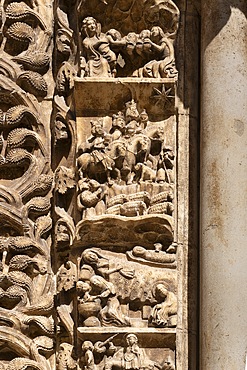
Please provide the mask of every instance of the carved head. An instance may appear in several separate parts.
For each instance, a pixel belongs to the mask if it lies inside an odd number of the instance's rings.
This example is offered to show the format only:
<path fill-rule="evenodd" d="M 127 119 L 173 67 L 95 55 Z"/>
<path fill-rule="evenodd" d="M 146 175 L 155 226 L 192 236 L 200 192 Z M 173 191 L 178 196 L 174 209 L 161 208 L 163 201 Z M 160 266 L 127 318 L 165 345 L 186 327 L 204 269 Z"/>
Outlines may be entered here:
<path fill-rule="evenodd" d="M 146 123 L 147 122 L 149 118 L 147 113 L 145 109 L 140 113 L 140 121 L 144 123 Z"/>
<path fill-rule="evenodd" d="M 102 277 L 98 275 L 93 275 L 90 280 L 90 283 L 94 286 L 98 288 L 103 288 L 101 289 L 105 288 L 106 284 L 106 280 Z"/>
<path fill-rule="evenodd" d="M 82 22 L 82 31 L 89 37 L 95 35 L 99 36 L 100 32 L 100 24 L 98 23 L 97 22 L 95 18 L 91 17 L 86 17 Z"/>
<path fill-rule="evenodd" d="M 121 38 L 121 34 L 118 30 L 114 29 L 110 29 L 110 30 L 106 32 L 107 37 L 108 36 L 111 36 L 114 41 L 121 40 L 122 36 Z"/>
<path fill-rule="evenodd" d="M 97 136 L 102 137 L 104 135 L 103 122 L 102 120 L 96 120 L 98 121 L 93 121 L 89 122 L 91 123 L 91 132 L 93 136 Z"/>
<path fill-rule="evenodd" d="M 143 163 L 137 163 L 134 167 L 134 169 L 136 172 L 141 170 L 143 167 Z M 134 247 L 133 252 L 134 250 L 134 249 L 137 247 Z"/>
<path fill-rule="evenodd" d="M 57 50 L 62 54 L 66 56 L 67 56 L 70 54 L 71 50 L 71 46 L 72 38 L 66 30 L 61 29 L 57 31 L 56 42 Z"/>
<path fill-rule="evenodd" d="M 165 35 L 161 27 L 157 26 L 153 26 L 155 27 L 152 27 L 151 32 L 151 39 L 154 40 L 160 39 L 164 37 L 165 37 Z"/>
<path fill-rule="evenodd" d="M 165 286 L 165 285 L 160 283 L 159 285 L 158 283 L 155 289 L 155 297 L 158 299 L 165 299 L 167 297 L 168 291 Z"/>
<path fill-rule="evenodd" d="M 157 253 L 161 251 L 163 247 L 163 245 L 161 243 L 157 242 L 158 243 L 154 243 L 155 252 L 157 252 Z"/>
<path fill-rule="evenodd" d="M 85 352 L 88 350 L 89 350 L 93 351 L 94 347 L 93 343 L 90 341 L 84 341 L 82 345 L 82 351 Z"/>
<path fill-rule="evenodd" d="M 134 256 L 139 257 L 143 257 L 145 255 L 146 249 L 140 246 L 136 246 L 134 247 L 132 252 Z"/>
<path fill-rule="evenodd" d="M 133 121 L 129 122 L 125 129 L 125 134 L 128 136 L 132 136 L 136 133 L 136 129 L 138 125 L 136 121 L 135 120 L 131 120 Z"/>
<path fill-rule="evenodd" d="M 149 30 L 145 30 L 141 31 L 141 32 L 139 36 L 141 40 L 144 40 L 146 38 L 150 38 L 151 34 L 151 31 Z"/>
<path fill-rule="evenodd" d="M 92 250 L 90 249 L 88 249 L 84 251 L 83 252 L 81 256 L 82 258 L 85 262 L 85 263 L 92 264 L 96 264 L 98 262 L 99 258 L 97 254 Z"/>
<path fill-rule="evenodd" d="M 87 292 L 90 292 L 91 290 L 91 286 L 87 283 L 79 280 L 76 284 L 76 288 L 78 293 L 82 294 L 83 292 L 83 294 Z"/>
<path fill-rule="evenodd" d="M 138 120 L 139 118 L 139 113 L 137 109 L 136 102 L 132 99 L 131 101 L 126 103 L 126 118 L 127 122 L 130 122 L 132 120 Z"/>
<path fill-rule="evenodd" d="M 95 191 L 99 189 L 101 185 L 100 183 L 95 180 L 91 179 L 89 182 L 89 187 L 91 191 Z"/>
<path fill-rule="evenodd" d="M 138 339 L 136 335 L 131 333 L 127 335 L 126 338 L 127 345 L 131 346 L 138 343 Z"/>
<path fill-rule="evenodd" d="M 55 138 L 56 141 L 65 140 L 69 139 L 68 138 L 68 129 L 66 125 L 61 119 L 57 118 L 55 122 L 54 132 Z"/>
<path fill-rule="evenodd" d="M 127 45 L 130 44 L 134 46 L 136 43 L 138 37 L 136 33 L 132 32 L 128 33 L 126 37 Z"/>
<path fill-rule="evenodd" d="M 120 130 L 124 128 L 125 126 L 125 118 L 123 112 L 119 111 L 118 113 L 113 115 L 112 126 L 112 127 L 117 128 L 121 129 Z"/>

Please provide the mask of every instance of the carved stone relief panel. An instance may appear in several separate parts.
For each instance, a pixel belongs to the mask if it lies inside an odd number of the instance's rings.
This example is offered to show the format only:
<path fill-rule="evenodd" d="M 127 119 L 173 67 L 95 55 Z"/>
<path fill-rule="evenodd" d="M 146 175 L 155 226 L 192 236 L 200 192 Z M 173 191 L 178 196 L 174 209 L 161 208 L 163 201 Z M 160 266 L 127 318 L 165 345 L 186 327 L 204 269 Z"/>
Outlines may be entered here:
<path fill-rule="evenodd" d="M 87 369 L 137 369 L 144 368 L 175 369 L 178 313 L 178 275 L 180 246 L 177 242 L 177 200 L 176 196 L 177 152 L 176 86 L 177 74 L 174 52 L 174 43 L 178 25 L 179 10 L 172 1 L 158 2 L 148 1 L 136 2 L 98 1 L 89 2 L 80 1 L 69 4 L 60 0 L 56 9 L 56 66 L 54 73 L 57 81 L 54 102 L 53 128 L 55 184 L 55 245 L 56 255 L 58 340 L 57 367 Z"/>
<path fill-rule="evenodd" d="M 0 73 L 0 330 L 0 365 L 3 369 L 28 367 L 32 369 L 138 370 L 143 368 L 169 370 L 177 368 L 178 323 L 180 306 L 181 274 L 183 249 L 178 239 L 177 175 L 178 171 L 177 72 L 174 48 L 178 26 L 179 11 L 174 1 L 134 0 L 52 1 L 6 1 L 1 2 L 2 18 Z"/>

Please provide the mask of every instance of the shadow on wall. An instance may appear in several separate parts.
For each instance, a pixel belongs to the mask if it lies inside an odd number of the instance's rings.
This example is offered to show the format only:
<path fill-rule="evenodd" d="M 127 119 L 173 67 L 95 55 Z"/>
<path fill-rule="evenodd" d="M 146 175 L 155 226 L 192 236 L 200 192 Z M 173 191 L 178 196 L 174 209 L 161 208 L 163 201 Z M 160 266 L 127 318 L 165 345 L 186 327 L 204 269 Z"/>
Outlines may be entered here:
<path fill-rule="evenodd" d="M 227 23 L 231 15 L 232 9 L 233 8 L 239 9 L 247 18 L 247 0 L 217 0 L 218 5 L 211 8 L 210 3 L 215 2 L 216 0 L 208 1 L 202 0 L 201 12 L 205 14 L 205 13 L 210 15 L 211 19 L 210 23 L 211 31 L 208 35 L 207 39 L 204 40 L 206 48 L 210 43 L 217 35 Z M 206 28 L 207 26 L 207 22 L 204 22 Z M 196 3 L 199 0 L 195 0 Z"/>
<path fill-rule="evenodd" d="M 233 9 L 239 9 L 247 18 L 247 0 L 173 0 L 181 11 L 180 24 L 178 32 L 178 41 L 175 50 L 180 87 L 185 83 L 187 89 L 178 89 L 178 95 L 183 103 L 185 108 L 190 108 L 191 114 L 195 117 L 199 117 L 199 94 L 198 94 L 200 82 L 200 63 L 201 35 L 203 35 L 203 46 L 205 49 L 226 25 L 230 18 Z M 203 20 L 201 29 L 201 18 L 204 14 L 211 18 Z M 181 53 L 181 44 L 185 45 L 183 55 Z M 210 32 L 205 32 L 206 30 L 210 26 Z"/>

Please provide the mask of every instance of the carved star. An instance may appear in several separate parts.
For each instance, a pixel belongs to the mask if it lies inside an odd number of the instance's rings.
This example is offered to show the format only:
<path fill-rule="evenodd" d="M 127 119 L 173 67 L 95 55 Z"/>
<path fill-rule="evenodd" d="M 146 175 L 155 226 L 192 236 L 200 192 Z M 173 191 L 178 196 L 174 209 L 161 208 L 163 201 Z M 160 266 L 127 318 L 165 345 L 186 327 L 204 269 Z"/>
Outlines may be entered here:
<path fill-rule="evenodd" d="M 160 90 L 159 89 L 154 87 L 153 89 L 154 93 L 150 98 L 155 100 L 155 105 L 160 104 L 164 105 L 168 102 L 172 102 L 170 101 L 176 97 L 173 95 L 171 95 L 172 88 L 166 88 L 164 84 L 162 84 L 162 86 Z"/>

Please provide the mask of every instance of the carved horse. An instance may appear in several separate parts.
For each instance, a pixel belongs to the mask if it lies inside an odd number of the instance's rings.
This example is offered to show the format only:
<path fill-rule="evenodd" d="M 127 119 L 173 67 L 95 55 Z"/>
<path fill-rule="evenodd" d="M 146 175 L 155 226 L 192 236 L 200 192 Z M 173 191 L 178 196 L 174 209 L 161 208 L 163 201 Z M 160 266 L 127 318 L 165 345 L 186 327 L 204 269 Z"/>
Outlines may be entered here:
<path fill-rule="evenodd" d="M 114 161 L 114 170 L 116 174 L 117 178 L 116 178 L 119 182 L 122 178 L 122 180 L 126 181 L 127 184 L 131 184 L 133 179 L 133 175 L 132 174 L 134 170 L 134 167 L 136 163 L 136 157 L 134 152 L 128 150 L 128 142 L 125 140 L 117 140 L 112 142 L 109 146 L 109 155 Z"/>
<path fill-rule="evenodd" d="M 153 160 L 150 158 L 151 146 L 151 138 L 144 134 L 141 134 L 134 136 L 129 143 L 127 149 L 131 152 L 135 154 L 136 162 L 137 163 L 146 163 L 148 159 L 149 159 Z"/>
<path fill-rule="evenodd" d="M 104 181 L 105 179 L 110 183 L 112 182 L 110 176 L 111 172 L 114 167 L 114 160 L 106 153 L 96 150 L 91 153 L 84 153 L 79 156 L 77 160 L 77 164 L 79 171 L 81 177 L 94 179 L 100 182 Z"/>

